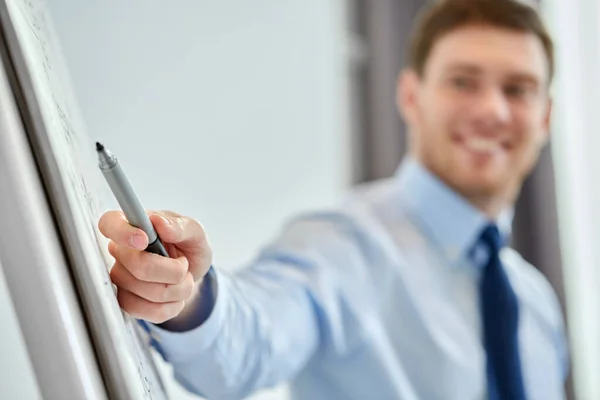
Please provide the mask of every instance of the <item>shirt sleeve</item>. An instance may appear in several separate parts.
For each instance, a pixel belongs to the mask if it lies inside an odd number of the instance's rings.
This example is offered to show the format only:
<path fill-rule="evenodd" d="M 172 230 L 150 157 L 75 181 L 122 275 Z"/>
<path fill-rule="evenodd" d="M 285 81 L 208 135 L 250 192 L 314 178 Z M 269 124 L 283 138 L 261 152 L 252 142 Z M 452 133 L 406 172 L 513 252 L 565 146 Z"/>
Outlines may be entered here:
<path fill-rule="evenodd" d="M 191 330 L 179 332 L 163 329 L 159 326 L 148 324 L 153 344 L 164 358 L 173 365 L 175 377 L 183 386 L 192 392 L 209 398 L 230 399 L 244 398 L 259 389 L 271 387 L 291 379 L 304 367 L 319 348 L 323 347 L 340 349 L 353 343 L 358 339 L 345 336 L 360 331 L 352 314 L 352 308 L 340 274 L 341 269 L 357 278 L 353 271 L 366 268 L 358 246 L 332 221 L 315 220 L 292 225 L 273 245 L 264 249 L 252 264 L 234 273 L 228 273 L 215 267 L 213 279 L 216 284 L 216 300 L 213 308 L 205 322 Z"/>

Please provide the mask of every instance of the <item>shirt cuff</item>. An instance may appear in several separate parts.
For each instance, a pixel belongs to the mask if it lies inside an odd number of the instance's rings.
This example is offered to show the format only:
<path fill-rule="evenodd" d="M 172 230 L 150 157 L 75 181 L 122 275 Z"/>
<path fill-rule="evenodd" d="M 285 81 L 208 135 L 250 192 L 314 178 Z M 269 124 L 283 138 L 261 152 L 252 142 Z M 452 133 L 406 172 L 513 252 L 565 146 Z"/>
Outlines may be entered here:
<path fill-rule="evenodd" d="M 149 322 L 142 320 L 137 320 L 148 334 L 150 339 L 150 343 L 161 355 L 168 362 L 183 362 L 190 359 L 210 346 L 216 339 L 223 323 L 228 294 L 227 286 L 223 274 L 215 269 L 212 268 L 204 278 L 209 280 L 210 287 L 213 291 L 214 299 L 214 306 L 207 319 L 198 326 L 192 329 L 185 331 L 176 331 L 168 330 Z M 205 301 L 203 292 L 198 297 L 199 301 Z"/>

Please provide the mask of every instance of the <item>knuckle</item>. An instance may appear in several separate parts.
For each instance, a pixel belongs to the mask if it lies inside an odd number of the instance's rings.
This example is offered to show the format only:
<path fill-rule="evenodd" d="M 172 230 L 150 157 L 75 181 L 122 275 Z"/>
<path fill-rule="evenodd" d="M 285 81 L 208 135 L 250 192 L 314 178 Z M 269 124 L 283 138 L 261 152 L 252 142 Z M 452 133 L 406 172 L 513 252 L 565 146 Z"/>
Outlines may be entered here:
<path fill-rule="evenodd" d="M 156 286 L 155 297 L 155 301 L 158 303 L 166 303 L 169 301 L 170 295 L 170 291 L 171 286 L 167 286 L 163 284 L 157 284 Z"/>
<path fill-rule="evenodd" d="M 184 281 L 186 279 L 188 271 L 188 263 L 187 258 L 183 257 L 180 257 L 175 265 L 177 282 L 180 283 Z"/>
<path fill-rule="evenodd" d="M 162 304 L 155 306 L 154 316 L 153 316 L 157 323 L 162 323 L 172 318 L 173 318 L 172 312 L 167 305 L 163 304 Z"/>
<path fill-rule="evenodd" d="M 156 210 L 151 212 L 162 216 L 169 217 L 177 217 L 181 215 L 171 210 Z"/>
<path fill-rule="evenodd" d="M 126 264 L 129 271 L 135 278 L 142 281 L 146 281 L 150 280 L 151 276 L 151 268 L 143 262 L 141 257 L 137 256 L 133 256 L 127 261 L 130 261 Z"/>
<path fill-rule="evenodd" d="M 207 238 L 205 242 L 205 251 L 204 251 L 208 256 L 212 257 L 213 250 L 211 245 Z"/>
<path fill-rule="evenodd" d="M 117 258 L 118 250 L 118 245 L 112 240 L 110 240 L 107 246 L 107 247 L 109 254 L 115 258 Z"/>
<path fill-rule="evenodd" d="M 192 275 L 190 272 L 186 280 L 184 291 L 184 298 L 187 299 L 191 297 L 193 293 L 195 286 L 194 280 Z"/>
<path fill-rule="evenodd" d="M 142 287 L 143 287 L 139 294 L 140 296 L 153 303 L 162 303 L 164 285 L 159 284 L 155 283 L 150 283 L 146 282 Z"/>
<path fill-rule="evenodd" d="M 172 230 L 173 230 L 174 235 L 177 239 L 177 241 L 181 241 L 185 238 L 187 223 L 185 218 L 180 216 L 176 216 L 178 217 L 172 217 L 170 218 Z"/>
<path fill-rule="evenodd" d="M 196 220 L 192 220 L 194 224 L 198 225 L 197 226 L 197 229 L 199 233 L 200 239 L 205 240 L 206 240 L 206 231 L 204 225 L 200 222 Z"/>
<path fill-rule="evenodd" d="M 204 259 L 206 264 L 211 264 L 212 262 L 213 251 L 211 246 L 209 245 L 208 244 L 204 252 L 203 253 Z M 208 266 L 207 267 L 208 269 Z"/>
<path fill-rule="evenodd" d="M 133 302 L 133 297 L 126 291 L 122 290 L 118 290 L 117 295 L 118 302 L 121 308 L 125 311 L 129 313 L 134 314 L 138 312 L 139 311 L 134 301 Z"/>
<path fill-rule="evenodd" d="M 115 262 L 111 268 L 109 274 L 109 276 L 111 280 L 117 287 L 121 287 L 121 283 L 122 279 L 121 278 L 121 274 L 119 270 L 119 263 Z"/>
<path fill-rule="evenodd" d="M 153 280 L 153 276 L 148 267 L 149 266 L 137 264 L 136 271 L 137 271 L 137 275 L 136 277 L 140 280 L 146 282 L 150 282 Z"/>
<path fill-rule="evenodd" d="M 209 240 L 208 235 L 204 227 L 200 222 L 196 221 L 195 222 L 198 226 L 197 230 L 198 234 L 198 241 L 204 253 L 205 252 L 209 253 L 213 250 L 211 250 L 211 245 Z"/>

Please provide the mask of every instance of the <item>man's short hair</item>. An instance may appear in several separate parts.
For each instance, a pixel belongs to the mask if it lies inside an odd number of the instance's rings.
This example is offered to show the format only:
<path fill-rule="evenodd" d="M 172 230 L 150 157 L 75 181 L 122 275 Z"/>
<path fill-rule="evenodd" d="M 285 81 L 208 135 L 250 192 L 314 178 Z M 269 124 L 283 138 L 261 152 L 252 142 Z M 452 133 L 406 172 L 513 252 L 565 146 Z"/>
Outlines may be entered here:
<path fill-rule="evenodd" d="M 409 67 L 422 77 L 427 60 L 434 45 L 440 37 L 455 29 L 471 25 L 480 25 L 497 27 L 536 35 L 542 43 L 548 62 L 548 83 L 550 83 L 554 74 L 554 46 L 551 38 L 537 10 L 521 1 L 513 0 L 437 0 L 424 9 L 417 19 L 409 47 L 408 62 Z"/>

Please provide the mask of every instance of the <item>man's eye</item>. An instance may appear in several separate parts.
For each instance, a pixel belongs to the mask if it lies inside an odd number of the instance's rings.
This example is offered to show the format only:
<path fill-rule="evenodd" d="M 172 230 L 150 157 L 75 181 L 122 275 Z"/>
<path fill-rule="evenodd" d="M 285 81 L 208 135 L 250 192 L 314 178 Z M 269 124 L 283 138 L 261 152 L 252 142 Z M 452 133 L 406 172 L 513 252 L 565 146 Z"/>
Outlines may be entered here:
<path fill-rule="evenodd" d="M 460 89 L 467 89 L 474 88 L 475 84 L 473 80 L 469 78 L 465 77 L 458 76 L 453 78 L 452 81 L 453 86 Z"/>
<path fill-rule="evenodd" d="M 518 97 L 516 98 L 522 97 L 526 95 L 528 91 L 526 87 L 522 85 L 509 85 L 505 87 L 504 91 L 507 96 L 512 97 Z"/>

